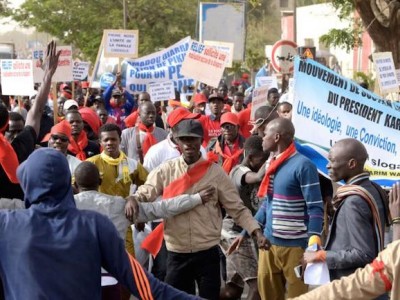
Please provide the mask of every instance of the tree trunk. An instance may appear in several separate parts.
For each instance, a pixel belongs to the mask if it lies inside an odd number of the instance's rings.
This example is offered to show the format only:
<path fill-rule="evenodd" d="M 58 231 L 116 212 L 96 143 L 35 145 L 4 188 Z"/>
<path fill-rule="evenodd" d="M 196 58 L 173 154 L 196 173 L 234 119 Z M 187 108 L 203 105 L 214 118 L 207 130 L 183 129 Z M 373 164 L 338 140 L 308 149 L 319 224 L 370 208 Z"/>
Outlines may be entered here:
<path fill-rule="evenodd" d="M 400 69 L 400 0 L 395 1 L 385 0 L 354 0 L 356 9 L 362 20 L 365 27 L 372 39 L 376 47 L 376 52 L 392 52 L 394 62 L 396 69 Z"/>

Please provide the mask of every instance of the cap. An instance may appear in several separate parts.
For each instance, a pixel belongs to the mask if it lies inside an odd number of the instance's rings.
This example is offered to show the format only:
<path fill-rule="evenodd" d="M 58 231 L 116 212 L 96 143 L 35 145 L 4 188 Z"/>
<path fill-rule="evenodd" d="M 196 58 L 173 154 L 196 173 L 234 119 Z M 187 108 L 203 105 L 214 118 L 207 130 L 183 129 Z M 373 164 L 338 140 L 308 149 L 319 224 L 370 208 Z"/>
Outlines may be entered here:
<path fill-rule="evenodd" d="M 89 82 L 85 81 L 82 81 L 81 84 L 81 88 L 89 88 Z"/>
<path fill-rule="evenodd" d="M 171 128 L 175 126 L 180 122 L 183 120 L 192 119 L 196 119 L 200 117 L 200 114 L 196 113 L 192 113 L 188 110 L 186 108 L 180 107 L 170 112 L 167 118 L 167 122 L 168 124 Z"/>
<path fill-rule="evenodd" d="M 207 103 L 207 98 L 204 94 L 200 93 L 196 93 L 194 97 L 193 102 L 197 105 L 205 103 Z"/>
<path fill-rule="evenodd" d="M 188 120 L 183 120 L 176 125 L 175 129 L 176 133 L 175 132 L 175 137 L 179 138 L 180 137 L 196 137 L 203 138 L 204 132 L 201 123 L 196 120 L 190 119 L 186 119 Z"/>
<path fill-rule="evenodd" d="M 216 93 L 214 93 L 210 95 L 208 99 L 209 102 L 213 100 L 213 99 L 217 99 L 223 101 L 224 101 L 223 97 L 222 97 L 218 94 Z"/>
<path fill-rule="evenodd" d="M 74 106 L 76 106 L 76 109 L 80 108 L 79 107 L 79 105 L 77 101 L 70 99 L 68 100 L 66 100 L 64 104 L 64 110 L 68 110 Z"/>
<path fill-rule="evenodd" d="M 231 112 L 226 112 L 221 115 L 220 124 L 223 125 L 225 123 L 229 123 L 235 125 L 239 125 L 239 121 L 237 115 Z"/>
<path fill-rule="evenodd" d="M 114 89 L 112 92 L 112 96 L 121 96 L 122 94 L 120 90 L 118 89 Z"/>
<path fill-rule="evenodd" d="M 42 140 L 42 142 L 48 142 L 52 134 L 62 134 L 66 135 L 70 140 L 71 136 L 71 132 L 72 130 L 70 125 L 68 121 L 64 120 L 63 120 L 52 127 L 50 133 L 46 134 Z"/>

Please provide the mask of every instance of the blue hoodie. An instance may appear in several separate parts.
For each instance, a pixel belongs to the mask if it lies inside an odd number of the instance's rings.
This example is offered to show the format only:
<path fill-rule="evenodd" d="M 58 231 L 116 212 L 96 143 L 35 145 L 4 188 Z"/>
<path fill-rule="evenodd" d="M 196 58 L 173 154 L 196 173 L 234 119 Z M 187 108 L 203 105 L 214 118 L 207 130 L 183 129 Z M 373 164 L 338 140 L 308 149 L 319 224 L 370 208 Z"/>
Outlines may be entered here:
<path fill-rule="evenodd" d="M 0 212 L 0 272 L 3 282 L 6 299 L 75 299 L 101 299 L 101 266 L 122 283 L 136 296 L 140 298 L 123 242 L 114 226 L 108 218 L 92 211 L 80 211 L 76 209 L 71 186 L 71 178 L 66 157 L 54 149 L 44 148 L 35 151 L 17 170 L 17 175 L 25 194 L 26 210 Z M 189 299 L 194 298 L 157 280 L 149 274 L 145 273 L 149 281 L 153 299 Z"/>

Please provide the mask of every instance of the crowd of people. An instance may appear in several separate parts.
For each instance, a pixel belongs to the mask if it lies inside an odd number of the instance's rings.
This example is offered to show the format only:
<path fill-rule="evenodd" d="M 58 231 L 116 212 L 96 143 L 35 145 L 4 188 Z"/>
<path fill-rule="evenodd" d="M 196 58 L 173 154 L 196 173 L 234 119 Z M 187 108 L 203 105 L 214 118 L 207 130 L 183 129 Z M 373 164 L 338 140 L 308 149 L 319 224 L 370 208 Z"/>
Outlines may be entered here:
<path fill-rule="evenodd" d="M 0 299 L 129 299 L 130 295 L 140 299 L 272 299 L 384 299 L 400 297 L 398 252 L 400 233 L 400 184 L 394 185 L 389 195 L 378 185 L 371 181 L 364 167 L 368 154 L 362 142 L 349 138 L 338 141 L 329 151 L 328 161 L 329 179 L 320 174 L 313 162 L 296 150 L 295 129 L 291 120 L 292 104 L 282 100 L 278 89 L 271 87 L 264 105 L 256 109 L 251 121 L 252 99 L 247 75 L 230 87 L 223 82 L 217 87 L 200 86 L 186 103 L 177 92 L 176 98 L 154 103 L 147 91 L 134 96 L 121 88 L 121 75 L 103 92 L 81 83 L 72 89 L 70 84 L 60 84 L 56 103 L 50 97 L 50 88 L 59 56 L 52 41 L 47 48 L 44 78 L 35 97 L 12 103 L 4 95 L 0 110 L 0 272 L 2 285 Z M 309 292 L 309 287 L 295 270 L 300 265 L 305 269 L 308 265 L 321 262 L 327 265 L 332 282 Z M 139 243 L 133 238 L 147 228 L 152 229 Z M 393 241 L 385 250 L 389 228 L 393 228 Z M 151 255 L 139 260 L 138 253 L 143 252 Z M 316 251 L 305 250 L 315 243 Z"/>

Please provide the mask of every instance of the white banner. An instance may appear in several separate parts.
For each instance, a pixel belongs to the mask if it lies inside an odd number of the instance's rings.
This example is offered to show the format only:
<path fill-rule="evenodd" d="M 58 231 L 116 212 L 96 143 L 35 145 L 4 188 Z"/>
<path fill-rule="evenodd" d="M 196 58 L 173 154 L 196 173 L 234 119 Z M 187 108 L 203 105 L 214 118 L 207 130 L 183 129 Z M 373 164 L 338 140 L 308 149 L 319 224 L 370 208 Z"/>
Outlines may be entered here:
<path fill-rule="evenodd" d="M 275 76 L 258 76 L 260 77 L 256 77 L 257 85 L 258 86 L 267 86 L 270 88 L 278 88 L 277 77 Z"/>
<path fill-rule="evenodd" d="M 379 85 L 382 93 L 386 93 L 395 92 L 399 91 L 399 82 L 398 82 L 392 54 L 391 52 L 383 52 L 379 53 L 374 53 L 372 54 Z"/>
<path fill-rule="evenodd" d="M 175 93 L 174 82 L 170 81 L 166 81 L 166 82 L 157 83 L 153 83 L 148 85 L 148 91 L 150 95 L 150 98 L 152 102 L 164 101 L 168 101 L 170 99 L 175 99 Z"/>
<path fill-rule="evenodd" d="M 225 64 L 227 57 L 227 53 L 219 51 L 215 48 L 211 46 L 207 46 L 199 42 L 192 40 L 187 54 L 183 63 L 181 73 L 185 76 L 193 78 L 198 81 L 214 87 L 218 87 L 223 74 L 225 68 Z"/>
<path fill-rule="evenodd" d="M 90 66 L 90 62 L 81 62 L 75 61 L 73 64 L 73 79 L 76 80 L 80 81 L 87 80 L 88 75 Z"/>
<path fill-rule="evenodd" d="M 204 44 L 208 46 L 212 46 L 216 48 L 219 51 L 227 53 L 227 57 L 225 65 L 225 67 L 230 68 L 232 67 L 234 51 L 234 43 L 230 43 L 217 41 L 210 41 L 206 40 L 205 42 L 204 40 Z"/>
<path fill-rule="evenodd" d="M 126 70 L 123 74 L 123 84 L 130 93 L 138 93 L 146 91 L 146 85 L 150 83 L 173 81 L 176 90 L 181 91 L 184 86 L 191 86 L 194 84 L 194 80 L 183 75 L 181 71 L 182 65 L 189 47 L 190 37 L 186 37 L 172 46 L 152 54 L 136 59 L 125 59 L 121 70 Z"/>
<path fill-rule="evenodd" d="M 296 137 L 303 146 L 307 147 L 306 154 L 313 153 L 311 158 L 316 164 L 319 170 L 326 174 L 327 154 L 329 150 L 336 141 L 346 138 L 353 138 L 362 142 L 368 151 L 369 157 L 365 167 L 371 174 L 371 178 L 383 186 L 390 186 L 396 180 L 400 179 L 400 165 L 397 153 L 400 148 L 400 103 L 388 101 L 365 89 L 348 79 L 312 60 L 302 60 L 295 58 L 295 69 L 294 98 L 292 120 L 296 130 Z"/>
<path fill-rule="evenodd" d="M 32 60 L 0 60 L 0 66 L 2 93 L 3 95 L 18 96 L 22 96 L 31 95 L 34 88 L 33 75 Z"/>
<path fill-rule="evenodd" d="M 53 82 L 68 82 L 73 81 L 72 68 L 73 64 L 72 57 L 72 50 L 71 46 L 58 46 L 57 51 L 61 51 L 61 55 L 60 55 L 57 69 L 52 79 Z M 42 82 L 44 74 L 44 69 L 43 60 L 45 56 L 45 49 L 36 49 L 32 51 L 33 65 L 34 82 L 38 83 Z"/>
<path fill-rule="evenodd" d="M 138 52 L 139 34 L 138 30 L 104 30 L 103 36 L 104 42 L 104 57 L 111 57 L 134 58 L 138 58 Z"/>
<path fill-rule="evenodd" d="M 254 120 L 255 113 L 258 108 L 262 106 L 266 106 L 268 102 L 267 101 L 268 89 L 269 91 L 270 87 L 266 85 L 265 85 L 254 89 L 252 93 L 252 100 L 251 115 L 250 120 Z"/>

